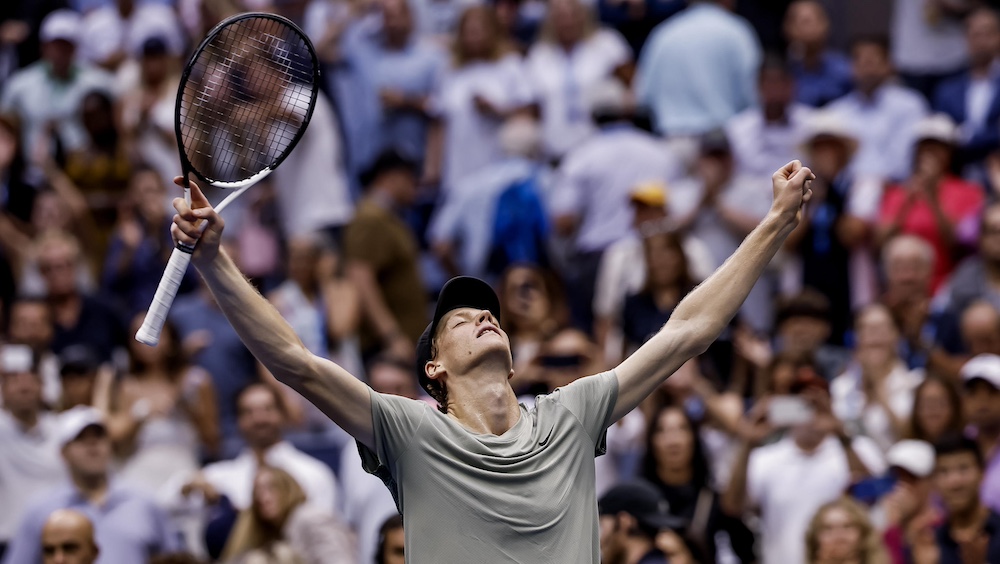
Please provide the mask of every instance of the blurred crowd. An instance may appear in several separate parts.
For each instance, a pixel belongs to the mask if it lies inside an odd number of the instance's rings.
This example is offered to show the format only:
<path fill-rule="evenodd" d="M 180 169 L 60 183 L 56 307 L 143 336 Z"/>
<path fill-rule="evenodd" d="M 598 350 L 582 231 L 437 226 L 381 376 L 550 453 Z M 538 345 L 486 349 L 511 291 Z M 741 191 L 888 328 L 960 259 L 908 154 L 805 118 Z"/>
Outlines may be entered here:
<path fill-rule="evenodd" d="M 296 21 L 314 42 L 322 64 L 322 89 L 311 124 L 288 161 L 226 211 L 227 251 L 315 354 L 332 359 L 380 392 L 432 402 L 417 383 L 414 348 L 443 281 L 459 273 L 481 277 L 497 288 L 516 366 L 511 384 L 525 403 L 583 376 L 611 369 L 661 327 L 687 292 L 715 271 L 770 209 L 772 172 L 798 158 L 817 175 L 802 220 L 724 334 L 705 354 L 687 363 L 641 406 L 607 430 L 607 453 L 596 460 L 604 563 L 927 564 L 1000 563 L 1000 78 L 1000 3 L 969 0 L 894 0 L 890 34 L 857 36 L 841 51 L 831 43 L 830 2 L 803 0 L 20 0 L 0 5 L 0 553 L 3 563 L 402 563 L 404 527 L 388 489 L 365 471 L 355 442 L 308 402 L 276 381 L 247 351 L 193 271 L 185 278 L 158 347 L 132 340 L 167 262 L 178 161 L 173 105 L 184 61 L 214 24 L 242 11 L 267 10 Z M 441 542 L 463 542 L 443 530 Z"/>

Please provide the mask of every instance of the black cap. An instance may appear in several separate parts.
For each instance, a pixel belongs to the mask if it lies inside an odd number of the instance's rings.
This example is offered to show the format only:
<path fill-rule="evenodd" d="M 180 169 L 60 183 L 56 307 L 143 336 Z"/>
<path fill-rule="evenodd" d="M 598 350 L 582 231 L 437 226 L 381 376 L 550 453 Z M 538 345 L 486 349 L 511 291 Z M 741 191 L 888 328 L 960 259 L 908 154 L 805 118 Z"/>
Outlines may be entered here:
<path fill-rule="evenodd" d="M 416 347 L 417 363 L 416 367 L 420 384 L 426 390 L 430 392 L 429 385 L 431 381 L 426 374 L 425 367 L 426 363 L 432 359 L 431 348 L 431 341 L 436 331 L 438 323 L 450 311 L 461 308 L 472 308 L 489 310 L 498 321 L 500 321 L 500 304 L 499 299 L 491 286 L 485 282 L 477 278 L 465 276 L 451 278 L 441 289 L 432 320 L 418 340 Z"/>
<path fill-rule="evenodd" d="M 644 480 L 633 480 L 618 485 L 612 488 L 601 497 L 598 503 L 600 515 L 613 515 L 623 512 L 633 516 L 642 527 L 651 530 L 661 530 L 665 529 L 676 530 L 684 529 L 688 524 L 686 519 L 670 514 L 669 504 L 660 490 L 650 483 Z"/>
<path fill-rule="evenodd" d="M 60 368 L 60 375 L 65 376 L 71 374 L 76 375 L 85 374 L 89 374 L 97 370 L 99 363 L 96 355 L 92 349 L 86 345 L 79 344 L 72 345 L 64 349 L 59 356 Z"/>
<path fill-rule="evenodd" d="M 151 36 L 142 43 L 141 49 L 141 53 L 143 57 L 160 56 L 167 54 L 169 51 L 168 43 L 165 39 L 159 36 Z"/>
<path fill-rule="evenodd" d="M 716 129 L 703 134 L 700 139 L 699 146 L 701 154 L 705 155 L 716 154 L 731 154 L 731 147 L 728 137 L 725 131 L 721 129 Z"/>

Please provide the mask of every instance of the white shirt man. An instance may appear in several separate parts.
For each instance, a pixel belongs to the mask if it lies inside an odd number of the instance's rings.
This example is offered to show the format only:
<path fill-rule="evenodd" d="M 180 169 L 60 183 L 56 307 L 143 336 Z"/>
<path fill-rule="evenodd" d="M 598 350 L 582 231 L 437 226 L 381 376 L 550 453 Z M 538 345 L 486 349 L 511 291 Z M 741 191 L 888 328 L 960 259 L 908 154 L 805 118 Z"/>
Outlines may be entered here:
<path fill-rule="evenodd" d="M 6 411 L 0 411 L 0 488 L 0 497 L 3 501 L 3 509 L 0 513 L 0 543 L 6 543 L 11 539 L 20 523 L 21 515 L 33 498 L 49 490 L 53 484 L 60 484 L 66 480 L 66 471 L 59 452 L 59 445 L 55 436 L 58 423 L 58 417 L 47 412 L 38 413 L 36 425 L 27 429 Z"/>
<path fill-rule="evenodd" d="M 812 108 L 799 103 L 792 103 L 787 108 L 785 122 L 768 122 L 760 108 L 750 108 L 733 117 L 725 126 L 739 172 L 767 179 L 773 171 L 791 160 L 803 158 L 800 146 L 804 138 L 805 128 L 813 112 Z"/>

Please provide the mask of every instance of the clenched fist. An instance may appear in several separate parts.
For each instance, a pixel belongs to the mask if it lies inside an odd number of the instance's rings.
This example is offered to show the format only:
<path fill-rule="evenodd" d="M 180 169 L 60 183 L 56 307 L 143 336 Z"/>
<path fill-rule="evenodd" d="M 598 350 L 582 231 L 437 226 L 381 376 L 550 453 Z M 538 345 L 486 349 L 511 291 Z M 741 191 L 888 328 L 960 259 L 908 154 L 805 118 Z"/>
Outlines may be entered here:
<path fill-rule="evenodd" d="M 809 168 L 803 166 L 800 161 L 794 160 L 772 174 L 773 192 L 772 211 L 776 212 L 792 226 L 797 225 L 801 217 L 804 206 L 812 196 L 810 185 L 815 176 Z"/>

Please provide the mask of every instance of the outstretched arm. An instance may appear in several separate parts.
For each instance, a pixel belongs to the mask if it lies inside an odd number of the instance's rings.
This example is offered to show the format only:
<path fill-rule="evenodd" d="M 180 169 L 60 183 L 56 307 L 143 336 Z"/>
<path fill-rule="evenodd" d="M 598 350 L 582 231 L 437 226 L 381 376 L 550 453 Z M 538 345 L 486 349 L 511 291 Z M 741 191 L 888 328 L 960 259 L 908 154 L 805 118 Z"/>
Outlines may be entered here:
<path fill-rule="evenodd" d="M 229 257 L 219 248 L 224 223 L 195 184 L 191 183 L 192 210 L 180 197 L 173 202 L 177 210 L 172 231 L 175 240 L 197 247 L 192 259 L 222 311 L 248 349 L 278 380 L 294 389 L 315 405 L 362 444 L 374 448 L 371 402 L 368 387 L 362 382 L 333 362 L 310 353 L 292 329 L 271 304 L 252 287 Z M 201 233 L 201 222 L 208 222 L 205 231 Z"/>
<path fill-rule="evenodd" d="M 718 270 L 680 302 L 665 326 L 646 343 L 616 368 L 619 390 L 613 416 L 615 420 L 629 412 L 687 360 L 705 351 L 718 336 L 737 312 L 765 268 L 800 219 L 802 206 L 810 196 L 807 182 L 814 175 L 798 161 L 793 161 L 775 173 L 772 178 L 774 199 L 769 214 L 746 238 L 740 247 Z"/>

